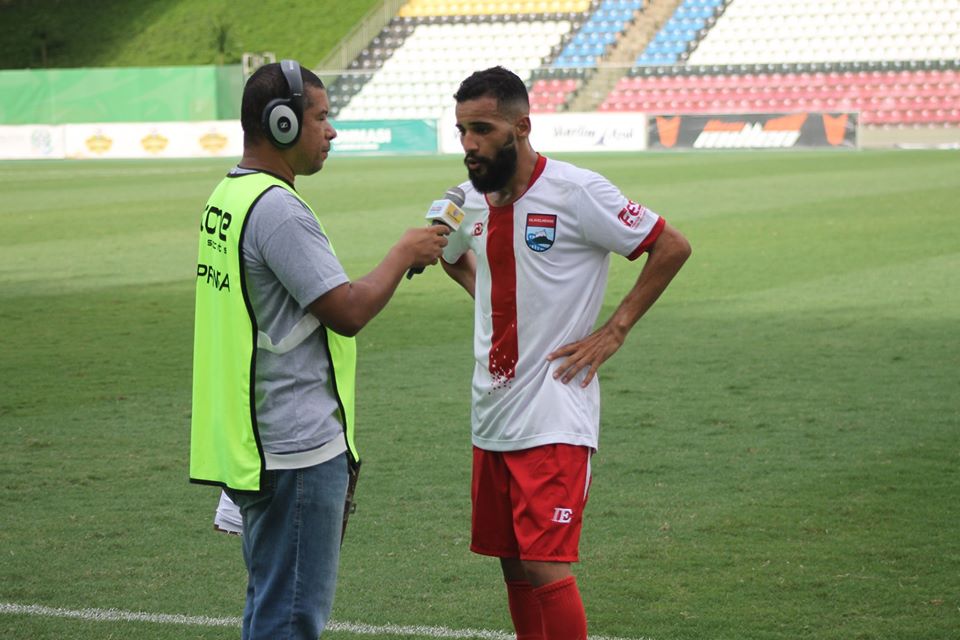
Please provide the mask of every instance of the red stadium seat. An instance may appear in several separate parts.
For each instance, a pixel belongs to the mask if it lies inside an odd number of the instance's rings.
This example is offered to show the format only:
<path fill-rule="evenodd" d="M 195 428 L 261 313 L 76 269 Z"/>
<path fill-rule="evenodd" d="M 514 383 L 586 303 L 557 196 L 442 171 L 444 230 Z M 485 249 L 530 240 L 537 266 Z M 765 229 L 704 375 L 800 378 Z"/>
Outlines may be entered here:
<path fill-rule="evenodd" d="M 766 74 L 721 74 L 641 76 L 621 79 L 601 106 L 601 110 L 698 113 L 717 112 L 820 110 L 848 110 L 862 112 L 861 121 L 866 124 L 915 124 L 957 121 L 960 108 L 960 73 L 954 70 L 934 71 L 904 71 L 780 72 Z"/>

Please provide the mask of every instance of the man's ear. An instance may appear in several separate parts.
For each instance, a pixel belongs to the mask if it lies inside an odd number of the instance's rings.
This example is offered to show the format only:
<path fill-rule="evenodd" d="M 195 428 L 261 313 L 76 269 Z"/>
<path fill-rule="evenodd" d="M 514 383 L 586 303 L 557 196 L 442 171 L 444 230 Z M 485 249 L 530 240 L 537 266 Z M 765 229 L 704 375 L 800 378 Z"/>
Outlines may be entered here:
<path fill-rule="evenodd" d="M 515 126 L 515 133 L 518 138 L 528 138 L 531 130 L 531 123 L 529 115 L 524 115 L 517 119 Z"/>

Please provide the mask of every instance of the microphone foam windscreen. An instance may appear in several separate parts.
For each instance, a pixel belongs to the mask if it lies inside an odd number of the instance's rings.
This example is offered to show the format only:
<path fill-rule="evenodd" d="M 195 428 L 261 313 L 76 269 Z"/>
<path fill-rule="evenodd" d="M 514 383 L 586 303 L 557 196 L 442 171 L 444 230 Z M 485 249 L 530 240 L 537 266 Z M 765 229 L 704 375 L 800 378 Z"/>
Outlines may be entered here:
<path fill-rule="evenodd" d="M 459 207 L 463 205 L 465 201 L 465 193 L 459 186 L 448 189 L 444 195 L 444 198 L 451 201 Z"/>

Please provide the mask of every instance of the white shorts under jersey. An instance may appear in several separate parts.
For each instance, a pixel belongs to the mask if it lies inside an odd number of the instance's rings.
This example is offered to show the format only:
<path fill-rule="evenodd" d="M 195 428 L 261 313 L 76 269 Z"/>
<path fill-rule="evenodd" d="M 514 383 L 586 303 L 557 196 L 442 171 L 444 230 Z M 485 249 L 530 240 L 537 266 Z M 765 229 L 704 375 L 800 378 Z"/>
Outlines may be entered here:
<path fill-rule="evenodd" d="M 526 193 L 510 206 L 494 207 L 468 182 L 460 185 L 466 194 L 463 209 L 466 215 L 458 231 L 451 234 L 443 258 L 453 264 L 470 249 L 477 255 L 472 423 L 473 445 L 492 451 L 518 450 L 557 442 L 597 448 L 599 431 L 599 384 L 596 378 L 585 389 L 580 386 L 586 370 L 565 386 L 551 375 L 560 362 L 548 363 L 546 356 L 559 347 L 586 337 L 593 330 L 603 299 L 611 252 L 635 259 L 653 244 L 665 223 L 661 217 L 625 197 L 616 187 L 599 174 L 540 156 Z"/>

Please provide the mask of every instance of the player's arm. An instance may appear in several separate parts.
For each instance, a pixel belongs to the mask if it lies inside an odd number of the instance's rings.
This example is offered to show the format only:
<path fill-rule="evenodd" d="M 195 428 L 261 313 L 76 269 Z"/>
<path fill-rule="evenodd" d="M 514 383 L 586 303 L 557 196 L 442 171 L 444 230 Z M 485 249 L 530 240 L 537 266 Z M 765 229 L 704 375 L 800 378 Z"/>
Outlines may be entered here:
<path fill-rule="evenodd" d="M 443 259 L 439 260 L 444 270 L 451 278 L 462 286 L 471 297 L 475 297 L 476 267 L 476 257 L 472 251 L 468 251 L 461 255 L 457 262 L 452 264 Z"/>
<path fill-rule="evenodd" d="M 555 368 L 554 377 L 568 384 L 584 367 L 589 369 L 581 385 L 586 387 L 596 374 L 598 368 L 622 346 L 630 330 L 655 302 L 676 275 L 691 253 L 690 244 L 683 235 L 669 224 L 665 224 L 656 240 L 649 250 L 649 254 L 637 281 L 605 324 L 582 340 L 563 346 L 548 355 L 547 360 L 565 359 Z"/>
<path fill-rule="evenodd" d="M 445 237 L 451 230 L 444 225 L 433 226 L 408 230 L 397 244 L 392 247 L 384 258 L 371 272 L 359 279 L 337 286 L 310 303 L 309 310 L 326 326 L 343 336 L 354 336 L 385 307 L 408 269 L 412 267 L 424 267 L 436 263 L 447 241 Z"/>

